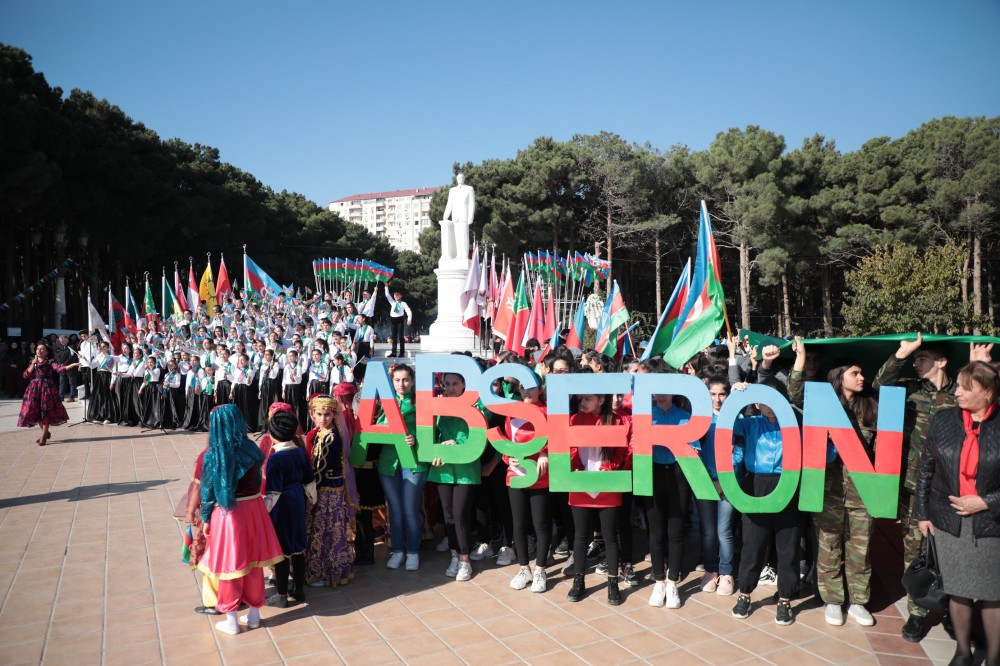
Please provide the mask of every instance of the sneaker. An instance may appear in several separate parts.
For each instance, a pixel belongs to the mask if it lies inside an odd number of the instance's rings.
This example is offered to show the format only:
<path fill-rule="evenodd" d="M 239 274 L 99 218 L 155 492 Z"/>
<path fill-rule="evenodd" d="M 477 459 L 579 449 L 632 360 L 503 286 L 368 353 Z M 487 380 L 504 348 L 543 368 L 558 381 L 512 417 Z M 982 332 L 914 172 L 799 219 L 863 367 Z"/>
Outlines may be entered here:
<path fill-rule="evenodd" d="M 449 551 L 450 548 L 447 536 L 435 547 L 436 552 L 443 553 Z"/>
<path fill-rule="evenodd" d="M 777 625 L 787 626 L 793 624 L 794 620 L 790 602 L 789 601 L 779 600 L 776 611 L 775 621 Z"/>
<path fill-rule="evenodd" d="M 762 585 L 777 586 L 777 578 L 775 568 L 766 565 L 763 569 L 759 578 L 758 585 Z"/>
<path fill-rule="evenodd" d="M 594 540 L 589 544 L 586 556 L 586 561 L 595 561 L 600 559 L 604 556 L 605 548 L 604 540 L 599 538 Z"/>
<path fill-rule="evenodd" d="M 517 590 L 523 590 L 528 584 L 533 582 L 531 574 L 527 567 L 521 567 L 516 575 L 510 580 L 510 588 Z"/>
<path fill-rule="evenodd" d="M 508 566 L 516 561 L 516 557 L 514 549 L 508 546 L 504 546 L 499 549 L 496 562 L 497 566 Z"/>
<path fill-rule="evenodd" d="M 827 623 L 834 626 L 842 626 L 845 622 L 845 620 L 842 607 L 838 604 L 829 603 L 825 605 L 824 616 Z"/>
<path fill-rule="evenodd" d="M 586 595 L 585 577 L 582 575 L 574 575 L 572 587 L 567 596 L 568 601 L 573 602 L 580 602 Z"/>
<path fill-rule="evenodd" d="M 739 619 L 744 619 L 749 618 L 751 606 L 751 601 L 749 596 L 739 593 L 737 601 L 732 610 L 732 616 Z"/>
<path fill-rule="evenodd" d="M 287 598 L 285 594 L 276 593 L 266 599 L 265 604 L 270 607 L 283 608 L 287 608 Z"/>
<path fill-rule="evenodd" d="M 873 626 L 875 622 L 874 618 L 868 610 L 861 604 L 851 604 L 848 608 L 847 615 L 856 621 L 860 626 Z"/>
<path fill-rule="evenodd" d="M 619 589 L 617 576 L 613 576 L 608 579 L 608 604 L 612 606 L 619 606 L 622 602 L 622 597 Z"/>
<path fill-rule="evenodd" d="M 663 581 L 656 581 L 653 588 L 651 595 L 648 602 L 650 606 L 659 607 L 664 607 L 666 600 L 666 583 Z"/>
<path fill-rule="evenodd" d="M 620 577 L 624 584 L 630 587 L 636 587 L 639 585 L 639 581 L 636 575 L 632 564 L 627 564 L 620 567 Z"/>
<path fill-rule="evenodd" d="M 419 562 L 420 564 L 419 554 L 406 554 L 405 559 L 405 571 L 415 571 L 419 569 Z"/>
<path fill-rule="evenodd" d="M 393 552 L 387 561 L 386 568 L 391 569 L 398 569 L 402 564 L 406 555 L 402 552 Z"/>
<path fill-rule="evenodd" d="M 472 570 L 471 563 L 467 562 L 459 562 L 458 568 L 456 576 L 456 581 L 467 581 L 471 580 L 472 574 Z"/>
<path fill-rule="evenodd" d="M 710 593 L 716 592 L 718 585 L 719 575 L 715 572 L 710 572 L 704 574 L 701 580 L 701 588 L 703 592 Z"/>
<path fill-rule="evenodd" d="M 445 575 L 449 577 L 456 577 L 459 567 L 459 559 L 457 555 L 452 555 L 450 563 L 445 572 Z"/>
<path fill-rule="evenodd" d="M 704 573 L 706 572 L 705 568 L 703 564 L 699 563 L 695 568 L 694 571 L 700 573 Z"/>
<path fill-rule="evenodd" d="M 103 423 L 103 425 L 111 425 L 111 421 L 109 420 L 104 420 Z"/>
<path fill-rule="evenodd" d="M 924 634 L 924 626 L 925 618 L 920 616 L 910 615 L 907 621 L 902 628 L 902 638 L 909 642 L 920 642 Z"/>
<path fill-rule="evenodd" d="M 676 584 L 670 581 L 667 581 L 666 586 L 666 607 L 672 609 L 677 609 L 681 607 L 681 602 Z"/>
<path fill-rule="evenodd" d="M 494 552 L 489 543 L 480 543 L 470 552 L 470 559 L 474 561 L 480 561 L 484 559 L 494 557 Z"/>
<path fill-rule="evenodd" d="M 716 594 L 724 596 L 733 595 L 735 588 L 733 575 L 721 575 L 718 579 L 718 584 L 716 590 Z"/>
<path fill-rule="evenodd" d="M 553 554 L 556 556 L 568 556 L 570 551 L 568 540 L 564 537 L 555 547 Z"/>
<path fill-rule="evenodd" d="M 574 557 L 571 550 L 565 562 L 561 572 L 565 575 L 571 575 L 574 570 L 575 566 L 575 562 Z"/>
<path fill-rule="evenodd" d="M 547 575 L 545 569 L 540 567 L 536 567 L 532 580 L 531 591 L 534 593 L 544 593 L 547 589 Z"/>
<path fill-rule="evenodd" d="M 600 575 L 604 576 L 608 574 L 608 564 L 606 559 L 600 562 L 596 567 L 595 572 Z"/>

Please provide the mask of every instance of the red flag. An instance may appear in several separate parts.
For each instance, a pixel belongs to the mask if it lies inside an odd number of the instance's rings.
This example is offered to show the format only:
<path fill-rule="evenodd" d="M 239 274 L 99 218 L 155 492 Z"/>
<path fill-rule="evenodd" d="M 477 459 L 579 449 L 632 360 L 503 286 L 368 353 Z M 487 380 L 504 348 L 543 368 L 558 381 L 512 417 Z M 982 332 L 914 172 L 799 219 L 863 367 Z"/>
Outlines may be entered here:
<path fill-rule="evenodd" d="M 524 353 L 524 336 L 529 324 L 529 312 L 528 301 L 525 284 L 525 274 L 522 270 L 515 294 L 513 298 L 511 307 L 512 315 L 506 338 L 505 349 L 512 351 L 520 355 Z"/>
<path fill-rule="evenodd" d="M 189 269 L 189 280 L 187 298 L 189 307 L 194 317 L 196 314 L 200 305 L 200 297 L 198 284 L 195 278 L 192 265 Z"/>
<path fill-rule="evenodd" d="M 553 298 L 553 289 L 551 285 L 549 287 L 548 298 L 545 311 L 544 330 L 543 337 L 538 339 L 551 339 L 557 330 L 557 324 Z"/>
<path fill-rule="evenodd" d="M 585 323 L 585 300 L 581 298 L 574 320 L 573 324 L 570 328 L 567 339 L 566 345 L 570 348 L 582 349 Z"/>
<path fill-rule="evenodd" d="M 508 332 L 513 318 L 513 311 L 514 293 L 509 268 L 505 272 L 502 290 L 498 290 L 497 308 L 493 324 L 493 331 L 495 335 L 506 341 Z"/>
<path fill-rule="evenodd" d="M 183 289 L 178 270 L 175 265 L 174 288 L 175 296 L 178 303 L 183 311 L 188 311 L 189 309 L 185 294 L 185 290 Z"/>
<path fill-rule="evenodd" d="M 478 299 L 478 291 L 480 279 L 480 266 L 478 248 L 474 245 L 472 265 L 467 277 L 466 282 L 460 297 L 460 307 L 463 311 L 462 320 L 462 325 L 470 329 L 478 336 L 480 332 L 480 309 Z"/>
<path fill-rule="evenodd" d="M 220 305 L 224 303 L 224 296 L 232 291 L 230 282 L 225 264 L 224 259 L 220 259 L 220 266 L 216 283 L 216 302 Z"/>
<path fill-rule="evenodd" d="M 533 338 L 540 341 L 546 338 L 545 305 L 541 293 L 540 283 L 536 282 L 531 307 L 528 324 L 524 336 L 524 341 Z"/>

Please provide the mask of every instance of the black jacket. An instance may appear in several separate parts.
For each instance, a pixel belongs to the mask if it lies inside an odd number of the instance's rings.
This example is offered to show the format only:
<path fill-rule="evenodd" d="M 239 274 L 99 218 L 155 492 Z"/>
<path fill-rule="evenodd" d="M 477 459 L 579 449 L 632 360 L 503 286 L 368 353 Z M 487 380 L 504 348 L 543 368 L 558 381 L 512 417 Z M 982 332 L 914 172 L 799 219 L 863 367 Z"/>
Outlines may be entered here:
<path fill-rule="evenodd" d="M 930 520 L 937 529 L 941 529 L 955 536 L 959 536 L 961 519 L 952 508 L 948 496 L 959 496 L 959 468 L 962 447 L 965 435 L 961 408 L 950 408 L 941 411 L 933 417 L 918 468 L 915 504 L 913 515 L 915 520 Z M 978 492 L 988 505 L 988 510 L 973 515 L 974 536 L 979 537 L 1000 537 L 1000 415 L 995 411 L 992 416 L 981 424 L 979 440 L 980 454 L 976 482 Z"/>

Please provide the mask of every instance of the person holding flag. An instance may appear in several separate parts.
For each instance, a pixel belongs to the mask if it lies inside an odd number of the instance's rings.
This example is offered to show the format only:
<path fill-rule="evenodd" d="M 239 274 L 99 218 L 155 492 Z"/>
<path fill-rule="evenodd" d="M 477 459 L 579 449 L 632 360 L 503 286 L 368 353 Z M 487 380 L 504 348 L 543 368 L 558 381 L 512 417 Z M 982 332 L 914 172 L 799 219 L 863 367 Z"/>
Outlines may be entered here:
<path fill-rule="evenodd" d="M 386 297 L 390 305 L 390 311 L 392 346 L 390 357 L 397 358 L 405 355 L 405 347 L 404 324 L 411 326 L 413 317 L 411 309 L 402 299 L 402 294 L 398 289 L 391 294 L 387 282 L 384 288 Z"/>

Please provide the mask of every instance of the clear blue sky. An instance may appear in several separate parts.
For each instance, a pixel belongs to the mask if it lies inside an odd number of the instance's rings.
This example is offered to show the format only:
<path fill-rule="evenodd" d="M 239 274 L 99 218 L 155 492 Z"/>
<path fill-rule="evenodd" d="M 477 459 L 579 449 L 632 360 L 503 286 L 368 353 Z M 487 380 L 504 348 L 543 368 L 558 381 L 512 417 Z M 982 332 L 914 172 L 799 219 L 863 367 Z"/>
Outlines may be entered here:
<path fill-rule="evenodd" d="M 452 162 L 512 157 L 539 136 L 567 139 L 576 133 L 616 132 L 628 140 L 666 148 L 678 142 L 703 150 L 719 131 L 754 123 L 783 135 L 791 147 L 817 132 L 836 140 L 841 150 L 853 150 L 875 135 L 898 137 L 934 116 L 1000 115 L 1000 4 L 997 0 L 812 1 L 492 2 L 204 1 L 0 0 L 0 41 L 26 49 L 52 86 L 86 89 L 114 103 L 163 137 L 218 146 L 223 158 L 274 188 L 300 192 L 321 204 L 354 193 L 439 185 L 449 182 Z"/>

